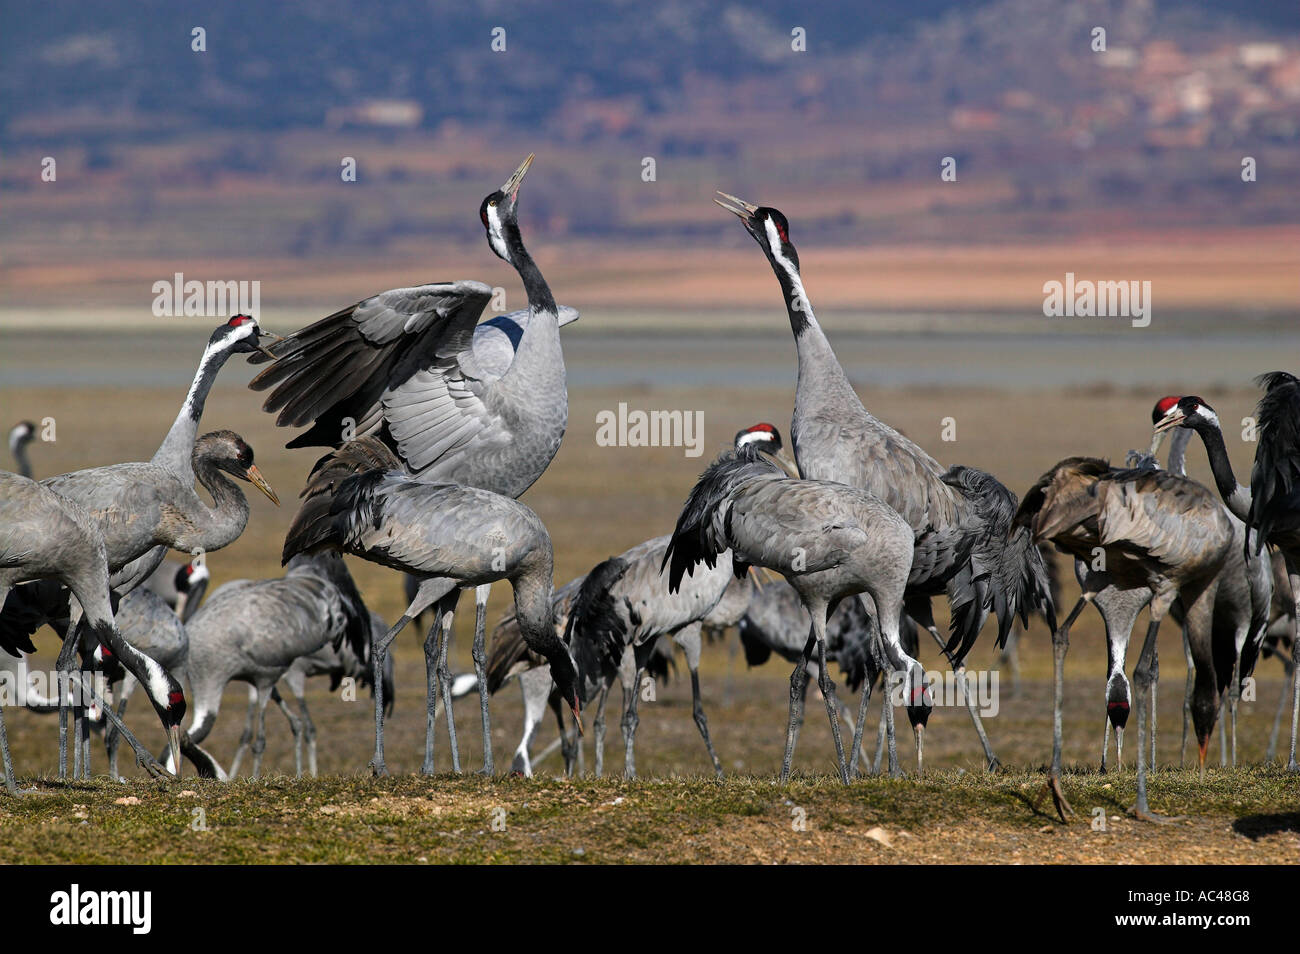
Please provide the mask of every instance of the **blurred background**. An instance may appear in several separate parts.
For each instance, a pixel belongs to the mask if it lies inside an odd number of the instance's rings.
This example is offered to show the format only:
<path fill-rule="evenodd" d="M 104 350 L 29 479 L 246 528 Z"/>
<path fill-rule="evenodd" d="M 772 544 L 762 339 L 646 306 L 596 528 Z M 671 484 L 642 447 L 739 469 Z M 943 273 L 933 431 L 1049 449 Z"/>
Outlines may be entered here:
<path fill-rule="evenodd" d="M 515 274 L 486 249 L 476 209 L 530 151 L 538 155 L 520 196 L 521 229 L 560 301 L 583 313 L 564 333 L 572 401 L 569 436 L 550 471 L 527 496 L 557 538 L 557 583 L 669 527 L 702 461 L 673 448 L 598 448 L 594 414 L 618 405 L 704 411 L 706 457 L 756 419 L 788 426 L 795 360 L 777 285 L 752 239 L 709 199 L 718 188 L 787 213 L 813 302 L 866 406 L 948 463 L 986 467 L 1019 493 L 1063 455 L 1121 455 L 1148 442 L 1150 405 L 1163 393 L 1201 393 L 1230 425 L 1253 411 L 1253 374 L 1295 364 L 1300 328 L 1300 10 L 1293 0 L 877 0 L 873 3 L 731 2 L 481 2 L 105 4 L 5 4 L 0 67 L 0 421 L 55 419 L 58 439 L 31 449 L 37 476 L 151 454 L 172 418 L 216 317 L 155 317 L 155 281 L 259 281 L 261 324 L 281 334 L 384 288 L 467 277 L 504 287 L 508 309 L 526 305 Z M 240 361 L 225 370 L 203 424 L 243 432 L 287 506 L 277 513 L 255 500 L 249 532 L 211 562 L 215 580 L 278 574 L 278 546 L 314 451 L 286 452 Z M 1152 282 L 1152 323 L 1043 317 L 1043 285 L 1070 272 L 1082 279 Z M 705 769 L 681 680 L 643 720 L 645 771 Z M 1100 632 L 1091 613 L 1077 632 L 1080 711 L 1100 724 Z M 396 575 L 354 562 L 369 601 L 391 620 L 402 610 Z M 926 754 L 975 765 L 964 723 Z M 677 704 L 681 749 L 656 749 L 652 719 Z M 1041 757 L 1045 681 L 1021 714 L 1037 728 L 1020 756 Z M 1038 679 L 1049 660 L 1040 628 L 1026 647 L 1026 676 Z M 778 719 L 749 766 L 767 771 L 779 756 Z M 424 681 L 408 636 L 406 690 L 412 704 Z M 782 706 L 783 664 L 758 695 Z M 1254 445 L 1231 443 L 1238 468 L 1247 468 Z M 718 747 L 749 745 L 744 721 Z M 518 732 L 513 713 L 498 720 L 504 743 Z M 234 709 L 218 724 L 234 737 L 243 712 Z M 704 672 L 740 665 L 719 652 Z M 946 417 L 956 419 L 956 441 L 940 442 Z M 944 157 L 955 159 L 956 181 L 940 179 Z M 1193 444 L 1191 468 L 1204 476 L 1204 453 Z M 356 713 L 356 739 L 363 753 L 367 722 Z M 462 745 L 477 744 L 470 710 Z M 975 665 L 992 660 L 987 632 Z M 510 596 L 495 588 L 492 619 Z M 1091 728 L 1074 755 L 1096 748 Z M 1166 672 L 1182 658 L 1171 641 Z"/>

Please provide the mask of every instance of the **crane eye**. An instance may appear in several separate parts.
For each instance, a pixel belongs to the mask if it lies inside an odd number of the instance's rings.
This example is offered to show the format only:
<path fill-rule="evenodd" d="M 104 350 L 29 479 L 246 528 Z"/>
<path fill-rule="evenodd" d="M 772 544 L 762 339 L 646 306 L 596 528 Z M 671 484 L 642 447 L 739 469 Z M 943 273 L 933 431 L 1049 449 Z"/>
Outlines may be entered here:
<path fill-rule="evenodd" d="M 497 200 L 493 199 L 488 201 L 489 206 L 494 208 L 498 205 Z"/>

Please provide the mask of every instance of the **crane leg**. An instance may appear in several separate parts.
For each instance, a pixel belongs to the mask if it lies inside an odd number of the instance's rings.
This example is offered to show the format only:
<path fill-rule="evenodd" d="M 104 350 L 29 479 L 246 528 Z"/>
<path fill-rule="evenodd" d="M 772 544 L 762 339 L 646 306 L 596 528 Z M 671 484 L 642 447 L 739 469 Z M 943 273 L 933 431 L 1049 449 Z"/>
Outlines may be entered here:
<path fill-rule="evenodd" d="M 1275 712 L 1270 734 L 1266 757 L 1266 761 L 1271 762 L 1276 758 L 1278 740 L 1280 732 L 1281 722 L 1286 710 L 1286 704 L 1290 695 L 1290 689 L 1289 680 L 1284 677 Z M 1284 671 L 1284 675 L 1290 675 L 1289 671 Z"/>
<path fill-rule="evenodd" d="M 887 733 L 887 709 L 889 705 L 888 692 L 882 679 L 882 704 L 878 727 L 877 746 L 871 772 L 874 776 L 880 774 Z"/>
<path fill-rule="evenodd" d="M 1297 735 L 1300 730 L 1300 636 L 1292 640 L 1292 708 L 1290 749 L 1287 770 L 1291 772 L 1300 771 L 1300 764 L 1296 760 L 1297 742 Z M 1286 562 L 1291 590 L 1296 601 L 1297 619 L 1300 622 L 1300 572 L 1288 557 Z"/>
<path fill-rule="evenodd" d="M 301 778 L 303 771 L 303 751 L 304 733 L 302 723 L 294 713 L 278 691 L 278 687 L 273 685 L 270 690 L 269 698 L 276 703 L 288 721 L 294 738 L 295 778 Z"/>
<path fill-rule="evenodd" d="M 1156 677 L 1155 656 L 1159 626 L 1175 596 L 1175 591 L 1157 593 L 1151 604 L 1151 619 L 1138 662 L 1134 672 L 1134 693 L 1138 707 L 1137 795 L 1134 814 L 1141 821 L 1165 822 L 1171 820 L 1150 811 L 1147 798 L 1147 746 L 1146 737 L 1148 710 L 1154 707 L 1154 699 L 1151 691 Z"/>
<path fill-rule="evenodd" d="M 606 682 L 600 691 L 598 699 L 596 715 L 593 723 L 594 731 L 594 774 L 598 778 L 603 776 L 604 748 L 606 728 L 605 711 L 609 693 L 611 688 L 611 683 Z"/>
<path fill-rule="evenodd" d="M 704 712 L 700 693 L 698 669 L 701 651 L 702 628 L 700 623 L 696 622 L 685 627 L 673 636 L 673 640 L 683 649 L 691 676 L 692 692 L 692 708 L 693 720 L 702 737 L 717 778 L 723 778 L 723 769 L 711 740 L 707 718 Z"/>
<path fill-rule="evenodd" d="M 444 705 L 453 772 L 460 774 L 461 770 L 452 702 L 452 681 L 448 661 L 449 645 L 451 641 L 455 602 L 460 593 L 457 589 L 439 606 L 444 609 L 443 614 L 444 620 L 437 659 L 438 680 L 441 684 L 443 704 Z"/>
<path fill-rule="evenodd" d="M 835 692 L 835 685 L 830 676 L 826 661 L 826 648 L 824 636 L 824 623 L 819 627 L 814 624 L 814 632 L 818 654 L 819 676 L 818 684 L 826 707 L 831 726 L 832 735 L 836 751 L 837 764 L 841 780 L 846 786 L 850 780 L 840 729 L 840 708 Z"/>
<path fill-rule="evenodd" d="M 120 747 L 121 735 L 111 723 L 107 727 L 105 733 L 105 745 L 109 760 L 109 776 L 116 781 L 123 781 L 118 769 L 118 752 Z M 119 720 L 124 718 L 129 698 L 138 683 L 132 674 L 127 672 L 120 684 L 117 712 Z"/>
<path fill-rule="evenodd" d="M 485 627 L 487 603 L 491 587 L 489 583 L 475 587 L 476 619 L 475 634 L 472 652 L 480 697 L 483 741 L 484 762 L 483 775 L 490 776 L 494 774 L 486 669 Z"/>
<path fill-rule="evenodd" d="M 247 687 L 249 698 L 245 726 L 241 734 L 238 746 L 232 761 L 229 773 L 232 778 L 236 777 L 243 758 L 250 746 L 254 736 L 258 697 L 256 687 L 251 684 Z"/>
<path fill-rule="evenodd" d="M 1156 771 L 1156 735 L 1158 706 L 1157 705 L 1157 693 L 1159 673 L 1158 646 L 1153 647 L 1151 662 L 1150 711 L 1150 752 L 1149 771 L 1153 773 Z"/>
<path fill-rule="evenodd" d="M 434 754 L 435 726 L 439 685 L 438 663 L 440 648 L 440 631 L 443 625 L 443 618 L 441 613 L 435 611 L 433 622 L 427 634 L 424 644 L 424 650 L 426 662 L 426 733 L 424 759 L 421 770 L 424 775 L 434 775 Z M 450 722 L 451 714 L 449 708 L 446 714 Z"/>
<path fill-rule="evenodd" d="M 809 638 L 790 677 L 790 693 L 789 716 L 786 745 L 780 777 L 782 785 L 788 781 L 798 729 L 802 722 L 804 701 L 808 677 L 807 668 L 812 652 L 815 647 L 815 637 L 810 630 Z"/>
<path fill-rule="evenodd" d="M 318 771 L 317 763 L 316 728 L 309 712 L 305 695 L 295 692 L 299 705 L 306 741 L 308 768 L 311 777 L 317 777 Z"/>
<path fill-rule="evenodd" d="M 549 675 L 549 667 L 541 667 L 522 672 L 518 678 L 524 710 L 524 723 L 520 741 L 512 761 L 511 771 L 530 778 L 533 773 L 530 747 L 535 736 L 541 716 L 544 711 L 552 682 Z"/>
<path fill-rule="evenodd" d="M 1184 766 L 1186 748 L 1191 717 L 1191 703 L 1195 680 L 1195 664 L 1193 659 L 1187 627 L 1184 625 L 1182 629 L 1182 638 L 1186 669 L 1182 732 L 1180 751 L 1180 768 Z"/>
<path fill-rule="evenodd" d="M 973 697 L 968 688 L 964 664 L 957 661 L 952 654 L 945 653 L 955 674 L 958 689 L 962 696 L 983 750 L 988 771 L 995 771 L 1001 764 L 993 751 Z M 921 623 L 942 649 L 946 644 L 932 618 Z M 922 738 L 918 735 L 918 744 Z"/>
<path fill-rule="evenodd" d="M 1061 790 L 1060 781 L 1063 742 L 1062 733 L 1062 713 L 1064 689 L 1064 665 L 1069 643 L 1069 629 L 1087 604 L 1088 598 L 1085 593 L 1076 603 L 1070 613 L 1052 634 L 1054 661 L 1053 688 L 1054 699 L 1053 716 L 1053 751 L 1047 786 L 1059 817 L 1064 823 L 1073 811 Z"/>
<path fill-rule="evenodd" d="M 901 778 L 902 774 L 898 760 L 895 729 L 895 708 L 891 697 L 892 690 L 884 692 L 884 709 L 888 757 L 888 770 L 891 778 Z M 906 679 L 905 674 L 899 678 Z"/>
<path fill-rule="evenodd" d="M 127 728 L 112 709 L 92 686 L 83 682 L 81 690 L 100 706 L 106 718 L 117 730 L 136 755 L 137 761 L 153 778 L 166 778 L 170 774 L 164 768 Z"/>
<path fill-rule="evenodd" d="M 1102 753 L 1101 751 L 1100 773 L 1105 774 L 1108 772 L 1107 759 L 1111 729 L 1111 724 L 1108 716 L 1104 718 Z"/>
<path fill-rule="evenodd" d="M 868 707 L 872 691 L 872 681 L 866 678 L 863 685 L 855 724 L 851 750 L 850 777 L 855 778 L 859 776 L 859 757 L 865 763 L 869 761 L 863 745 L 863 738 Z"/>
<path fill-rule="evenodd" d="M 634 650 L 629 644 L 625 648 L 621 664 L 624 704 L 622 724 L 625 746 L 625 778 L 633 780 L 636 776 L 634 746 L 635 734 L 639 724 L 638 705 L 640 690 L 640 684 L 644 670 L 636 664 Z"/>
<path fill-rule="evenodd" d="M 256 779 L 260 777 L 261 764 L 266 745 L 265 714 L 267 706 L 271 700 L 271 695 L 258 689 L 257 693 L 258 697 L 257 712 L 257 724 L 256 733 L 251 748 L 253 757 L 252 778 Z"/>
<path fill-rule="evenodd" d="M 375 724 L 375 751 L 369 766 L 375 776 L 384 776 L 389 774 L 384 759 L 383 730 L 384 707 L 383 698 L 383 676 L 384 658 L 390 644 L 411 619 L 411 615 L 403 614 L 384 636 L 376 642 L 372 633 L 371 658 Z"/>

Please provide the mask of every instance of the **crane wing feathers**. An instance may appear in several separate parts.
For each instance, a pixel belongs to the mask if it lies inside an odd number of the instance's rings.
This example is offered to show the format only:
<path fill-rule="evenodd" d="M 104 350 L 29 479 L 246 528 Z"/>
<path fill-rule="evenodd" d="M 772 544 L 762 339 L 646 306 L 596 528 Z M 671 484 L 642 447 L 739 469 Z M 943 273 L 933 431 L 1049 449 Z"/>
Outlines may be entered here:
<path fill-rule="evenodd" d="M 1300 379 L 1285 372 L 1272 372 L 1258 377 L 1257 383 L 1266 390 L 1257 409 L 1259 425 L 1259 441 L 1251 476 L 1251 502 L 1247 523 L 1259 532 L 1255 548 L 1256 552 L 1284 514 L 1293 513 L 1300 503 L 1293 491 L 1300 489 Z"/>
<path fill-rule="evenodd" d="M 252 390 L 271 390 L 263 409 L 277 414 L 280 426 L 316 425 L 288 446 L 336 446 L 343 441 L 343 419 L 351 418 L 359 435 L 379 432 L 384 419 L 404 432 L 393 440 L 410 468 L 423 471 L 441 456 L 466 448 L 470 429 L 491 430 L 498 417 L 485 406 L 471 383 L 483 375 L 473 351 L 475 329 L 492 290 L 478 281 L 459 281 L 388 290 L 328 316 L 270 347 L 277 360 L 252 380 Z M 425 412 L 431 412 L 439 423 L 416 437 Z M 254 363 L 265 362 L 265 355 L 249 358 Z"/>

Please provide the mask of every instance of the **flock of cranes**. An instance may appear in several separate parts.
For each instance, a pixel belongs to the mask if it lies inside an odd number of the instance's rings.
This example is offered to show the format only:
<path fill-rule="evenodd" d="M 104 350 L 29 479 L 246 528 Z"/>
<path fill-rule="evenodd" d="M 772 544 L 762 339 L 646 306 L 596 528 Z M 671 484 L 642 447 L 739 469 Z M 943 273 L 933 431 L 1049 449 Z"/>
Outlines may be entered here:
<path fill-rule="evenodd" d="M 60 777 L 68 777 L 68 719 L 72 718 L 73 778 L 89 776 L 91 726 L 103 722 L 113 776 L 121 739 L 153 775 L 180 774 L 182 757 L 205 775 L 229 777 L 251 746 L 255 775 L 265 746 L 265 709 L 275 700 L 294 730 L 296 767 L 316 772 L 315 731 L 302 694 L 308 676 L 354 677 L 373 690 L 375 738 L 372 772 L 385 775 L 384 725 L 393 695 L 391 641 L 428 611 L 425 773 L 433 773 L 436 712 L 476 689 L 480 702 L 485 773 L 494 772 L 488 697 L 516 676 L 524 691 L 525 723 L 512 768 L 531 775 L 531 743 L 548 706 L 556 715 L 567 770 L 581 769 L 583 710 L 595 707 L 596 772 L 603 772 L 605 709 L 615 678 L 622 684 L 625 774 L 635 775 L 634 744 L 642 679 L 664 675 L 676 645 L 684 651 L 692 680 L 692 717 L 720 777 L 697 673 L 704 627 L 737 626 L 752 665 L 776 654 L 794 663 L 781 780 L 789 776 L 810 677 L 826 706 L 842 781 L 857 773 L 871 691 L 883 686 L 875 767 L 898 773 L 894 692 L 915 735 L 918 773 L 933 699 L 918 657 L 918 633 L 930 633 L 951 666 L 990 770 L 999 764 L 965 674 L 965 660 L 991 615 L 999 647 L 1034 613 L 1051 631 L 1055 657 L 1054 741 L 1047 786 L 1063 819 L 1071 811 L 1060 786 L 1063 676 L 1069 629 L 1089 602 L 1104 617 L 1108 650 L 1102 765 L 1113 730 L 1119 755 L 1131 705 L 1138 705 L 1137 816 L 1150 819 L 1145 774 L 1154 757 L 1157 632 L 1166 614 L 1182 624 L 1189 671 L 1185 708 L 1203 769 L 1214 726 L 1226 712 L 1236 760 L 1235 701 L 1263 652 L 1292 656 L 1290 770 L 1297 770 L 1295 597 L 1300 595 L 1300 380 L 1282 371 L 1263 376 L 1258 448 L 1249 487 L 1236 482 L 1215 412 L 1201 397 L 1166 397 L 1155 406 L 1152 449 L 1118 466 L 1084 455 L 1059 461 L 1020 500 L 992 475 L 965 465 L 947 466 L 865 409 L 816 318 L 784 214 L 718 193 L 764 253 L 780 286 L 797 352 L 790 461 L 772 424 L 745 427 L 688 492 L 672 532 L 637 544 L 556 590 L 551 536 L 537 514 L 518 499 L 549 467 L 567 430 L 568 404 L 560 331 L 578 312 L 558 304 L 520 235 L 517 201 L 532 155 L 479 208 L 490 249 L 517 270 L 528 297 L 527 310 L 481 320 L 493 289 L 472 280 L 384 290 L 281 339 L 239 314 L 213 331 L 177 417 L 150 461 L 98 467 L 34 482 L 25 450 L 36 429 L 24 421 L 9 434 L 18 473 L 0 472 L 0 647 L 13 658 L 36 650 L 31 637 L 46 623 L 60 635 L 58 698 L 32 703 L 60 714 Z M 307 428 L 287 445 L 328 448 L 309 474 L 282 550 L 283 578 L 227 582 L 204 601 L 207 555 L 240 537 L 252 508 L 231 475 L 278 503 L 245 440 L 229 429 L 199 434 L 205 399 L 224 362 L 240 352 L 264 367 L 251 383 L 282 427 Z M 391 628 L 367 608 L 341 557 L 343 553 L 406 573 L 408 606 Z M 229 773 L 203 748 L 231 680 L 249 684 L 248 723 Z M 474 677 L 455 681 L 446 661 L 455 611 L 464 588 L 475 590 Z M 124 725 L 126 701 L 143 687 L 170 740 L 161 764 Z M 1072 556 L 1082 596 L 1058 627 L 1045 546 Z M 1214 476 L 1213 490 L 1186 477 L 1182 463 L 1192 434 L 1202 438 Z M 487 643 L 486 607 L 492 583 L 509 580 L 515 604 Z M 1151 613 L 1131 685 L 1125 671 L 1127 641 L 1142 609 Z M 854 719 L 837 699 L 831 662 L 863 693 Z M 116 708 L 82 679 L 97 668 L 119 685 Z M 951 634 L 940 634 L 930 604 L 940 595 L 950 604 Z M 0 713 L 0 741 L 7 789 L 18 791 Z M 445 718 L 453 768 L 461 770 L 453 719 Z M 1172 430 L 1170 461 L 1163 470 L 1154 455 Z M 281 682 L 300 702 L 296 714 L 278 693 Z M 165 559 L 169 549 L 193 556 L 183 563 Z"/>

